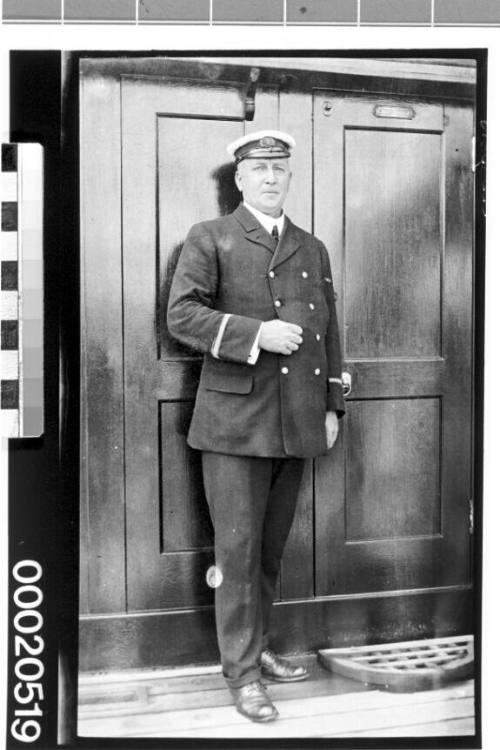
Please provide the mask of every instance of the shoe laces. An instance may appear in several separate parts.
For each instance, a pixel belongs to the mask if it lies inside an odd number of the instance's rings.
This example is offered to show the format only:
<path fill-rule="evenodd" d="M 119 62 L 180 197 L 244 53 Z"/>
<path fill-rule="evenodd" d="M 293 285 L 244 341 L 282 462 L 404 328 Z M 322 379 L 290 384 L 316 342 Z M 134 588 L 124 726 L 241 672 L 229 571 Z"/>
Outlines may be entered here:
<path fill-rule="evenodd" d="M 248 683 L 246 687 L 247 689 L 248 694 L 259 695 L 265 690 L 265 686 L 261 683 L 258 681 L 253 681 L 255 682 Z"/>

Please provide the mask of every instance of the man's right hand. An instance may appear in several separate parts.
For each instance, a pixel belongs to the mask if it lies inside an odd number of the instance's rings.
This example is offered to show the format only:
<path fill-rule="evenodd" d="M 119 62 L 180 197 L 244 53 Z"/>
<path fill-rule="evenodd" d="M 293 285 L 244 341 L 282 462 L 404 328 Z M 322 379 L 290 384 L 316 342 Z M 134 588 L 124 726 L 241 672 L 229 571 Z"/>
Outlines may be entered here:
<path fill-rule="evenodd" d="M 301 336 L 303 330 L 300 326 L 277 319 L 265 322 L 261 326 L 258 344 L 261 348 L 268 351 L 285 355 L 289 355 L 298 349 L 303 340 Z"/>

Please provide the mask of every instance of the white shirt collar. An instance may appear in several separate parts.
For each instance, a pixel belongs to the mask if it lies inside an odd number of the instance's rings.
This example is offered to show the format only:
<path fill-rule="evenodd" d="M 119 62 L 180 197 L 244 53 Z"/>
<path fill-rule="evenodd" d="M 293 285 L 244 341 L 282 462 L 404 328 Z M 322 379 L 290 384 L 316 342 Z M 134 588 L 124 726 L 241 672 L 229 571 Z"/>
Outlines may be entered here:
<path fill-rule="evenodd" d="M 270 216 L 249 205 L 246 201 L 243 201 L 244 206 L 249 210 L 267 231 L 271 234 L 273 226 L 277 224 L 279 236 L 281 236 L 283 230 L 285 218 L 285 214 L 282 212 L 280 216 L 276 218 Z"/>

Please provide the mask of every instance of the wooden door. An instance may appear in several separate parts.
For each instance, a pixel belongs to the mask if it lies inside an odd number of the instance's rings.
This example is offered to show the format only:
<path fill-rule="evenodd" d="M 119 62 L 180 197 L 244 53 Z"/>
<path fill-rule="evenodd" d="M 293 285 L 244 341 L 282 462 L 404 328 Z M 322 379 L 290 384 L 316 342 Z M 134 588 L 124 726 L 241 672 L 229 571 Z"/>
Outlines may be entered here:
<path fill-rule="evenodd" d="M 315 188 L 315 231 L 332 253 L 345 360 L 353 383 L 341 434 L 341 449 L 316 463 L 317 595 L 422 589 L 457 585 L 469 582 L 469 519 L 471 490 L 472 296 L 472 222 L 473 218 L 471 158 L 472 110 L 468 106 L 368 97 L 339 97 L 329 91 L 319 91 L 314 96 Z"/>
<path fill-rule="evenodd" d="M 166 306 L 172 277 L 186 233 L 194 222 L 228 213 L 240 202 L 234 183 L 234 170 L 224 147 L 246 131 L 240 90 L 230 85 L 187 85 L 161 79 L 124 76 L 122 86 L 123 261 L 125 482 L 127 559 L 127 611 L 200 607 L 213 602 L 213 592 L 207 584 L 206 574 L 213 561 L 212 529 L 204 496 L 199 453 L 188 448 L 186 440 L 200 370 L 200 355 L 181 346 L 169 334 L 166 327 Z M 278 92 L 271 87 L 257 93 L 255 128 L 278 124 Z M 312 552 L 310 548 L 299 585 L 302 595 L 312 590 Z M 300 503 L 306 513 L 312 509 L 311 469 L 309 465 L 303 485 Z M 281 574 L 284 591 L 288 580 L 297 591 L 296 559 Z"/>
<path fill-rule="evenodd" d="M 294 525 L 283 558 L 275 617 L 281 651 L 311 650 L 322 646 L 462 633 L 471 619 L 468 522 L 470 489 L 472 258 L 472 183 L 469 158 L 472 117 L 470 105 L 370 97 L 353 87 L 351 97 L 314 89 L 314 76 L 284 80 L 283 71 L 269 69 L 256 91 L 254 122 L 244 122 L 244 103 L 249 71 L 214 64 L 156 60 L 82 61 L 81 115 L 82 215 L 82 364 L 81 669 L 119 668 L 180 664 L 217 659 L 212 591 L 205 578 L 213 559 L 211 526 L 204 499 L 199 455 L 185 444 L 202 359 L 170 338 L 164 322 L 169 287 L 184 237 L 192 223 L 232 211 L 239 199 L 224 146 L 246 130 L 273 127 L 293 132 L 299 144 L 291 162 L 294 176 L 285 208 L 294 222 L 322 238 L 331 254 L 346 364 L 354 382 L 337 447 L 326 457 L 307 463 Z"/>

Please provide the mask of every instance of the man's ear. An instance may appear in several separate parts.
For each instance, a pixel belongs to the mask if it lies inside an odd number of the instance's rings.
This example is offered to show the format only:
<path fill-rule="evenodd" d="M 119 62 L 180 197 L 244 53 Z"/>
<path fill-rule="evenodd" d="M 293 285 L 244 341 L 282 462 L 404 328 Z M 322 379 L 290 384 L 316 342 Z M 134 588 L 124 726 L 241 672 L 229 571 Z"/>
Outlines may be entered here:
<path fill-rule="evenodd" d="M 241 181 L 241 176 L 237 168 L 234 175 L 234 180 L 237 187 L 240 192 L 242 192 Z"/>

